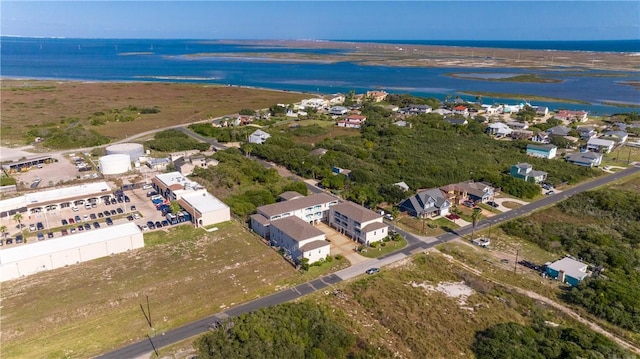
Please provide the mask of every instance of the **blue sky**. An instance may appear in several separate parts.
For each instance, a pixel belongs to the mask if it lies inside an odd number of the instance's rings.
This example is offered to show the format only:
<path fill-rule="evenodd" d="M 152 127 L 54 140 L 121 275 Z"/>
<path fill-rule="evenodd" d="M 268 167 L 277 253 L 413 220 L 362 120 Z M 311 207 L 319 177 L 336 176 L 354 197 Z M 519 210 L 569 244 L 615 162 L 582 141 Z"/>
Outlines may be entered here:
<path fill-rule="evenodd" d="M 124 1 L 4 1 L 0 2 L 1 18 L 1 35 L 100 38 L 182 38 L 205 39 L 298 39 L 403 40 L 585 40 L 640 39 L 640 1 L 415 1 L 409 2 L 387 1 Z"/>

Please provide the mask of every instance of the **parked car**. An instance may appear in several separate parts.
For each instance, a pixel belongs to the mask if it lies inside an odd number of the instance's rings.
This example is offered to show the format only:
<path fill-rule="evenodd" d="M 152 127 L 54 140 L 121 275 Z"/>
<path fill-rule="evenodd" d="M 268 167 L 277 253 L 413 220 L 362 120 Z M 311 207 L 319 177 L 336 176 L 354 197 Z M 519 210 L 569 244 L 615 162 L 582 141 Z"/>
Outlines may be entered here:
<path fill-rule="evenodd" d="M 16 244 L 23 243 L 24 238 L 23 235 L 19 234 L 15 236 L 15 242 Z"/>
<path fill-rule="evenodd" d="M 150 221 L 149 221 L 146 223 L 150 230 L 151 229 L 155 229 L 155 225 L 154 222 Z"/>
<path fill-rule="evenodd" d="M 124 196 L 124 200 L 126 203 L 130 202 L 130 198 L 128 196 Z"/>
<path fill-rule="evenodd" d="M 75 222 L 73 218 L 69 218 L 68 221 L 69 224 L 74 224 Z"/>
<path fill-rule="evenodd" d="M 97 217 L 95 213 L 91 213 L 90 215 L 90 219 L 93 220 L 95 220 Z"/>
<path fill-rule="evenodd" d="M 13 238 L 7 238 L 6 240 L 6 244 L 12 244 L 13 242 Z"/>
<path fill-rule="evenodd" d="M 118 207 L 116 210 L 118 214 L 122 214 L 124 212 L 122 208 Z"/>
<path fill-rule="evenodd" d="M 80 216 L 78 215 L 77 214 L 74 218 L 76 223 L 80 223 L 82 220 Z"/>
<path fill-rule="evenodd" d="M 89 230 L 91 229 L 91 225 L 89 223 L 85 223 L 84 226 L 85 230 Z"/>
<path fill-rule="evenodd" d="M 158 228 L 162 228 L 162 225 L 160 221 L 156 221 L 155 223 L 155 227 Z"/>
<path fill-rule="evenodd" d="M 48 232 L 47 236 L 48 238 L 52 238 L 54 237 L 54 233 L 52 232 Z"/>
<path fill-rule="evenodd" d="M 380 272 L 380 269 L 375 267 L 374 268 L 370 268 L 365 271 L 365 273 L 370 275 Z"/>
<path fill-rule="evenodd" d="M 106 210 L 103 212 L 104 216 L 108 216 L 106 217 L 110 216 L 110 211 Z"/>
<path fill-rule="evenodd" d="M 135 205 L 132 205 L 130 208 L 131 211 L 136 211 L 137 210 Z"/>
<path fill-rule="evenodd" d="M 470 208 L 472 208 L 476 205 L 473 202 L 469 201 L 465 201 L 464 200 L 463 205 Z"/>
<path fill-rule="evenodd" d="M 35 231 L 36 229 L 36 228 L 35 224 L 30 224 L 29 227 L 29 231 Z"/>
<path fill-rule="evenodd" d="M 495 208 L 499 207 L 499 204 L 493 201 L 491 201 L 487 202 L 488 205 L 493 207 Z"/>
<path fill-rule="evenodd" d="M 553 195 L 555 192 L 551 190 L 551 191 L 546 192 L 545 195 Z"/>
<path fill-rule="evenodd" d="M 109 226 L 113 225 L 113 222 L 111 218 L 109 217 L 107 217 L 106 220 L 107 225 Z"/>
<path fill-rule="evenodd" d="M 110 215 L 114 215 L 114 217 L 117 213 L 117 211 L 115 210 L 111 210 L 110 213 Z"/>
<path fill-rule="evenodd" d="M 79 208 L 76 206 L 72 206 L 72 210 L 75 212 L 79 211 Z"/>
<path fill-rule="evenodd" d="M 127 220 L 132 221 L 134 220 L 133 215 L 128 215 L 127 218 Z"/>
<path fill-rule="evenodd" d="M 41 232 L 38 232 L 37 235 L 37 239 L 40 241 L 45 239 L 44 236 L 45 235 Z"/>
<path fill-rule="evenodd" d="M 100 226 L 99 222 L 95 221 L 97 222 L 93 222 L 93 225 L 95 229 L 100 228 Z"/>
<path fill-rule="evenodd" d="M 169 222 L 166 220 L 162 220 L 161 223 L 163 227 L 165 226 L 169 226 Z"/>
<path fill-rule="evenodd" d="M 42 222 L 39 222 L 36 224 L 37 230 L 43 230 L 44 228 L 44 226 Z"/>
<path fill-rule="evenodd" d="M 77 228 L 73 227 L 70 229 L 70 233 L 72 234 L 76 233 L 76 229 Z"/>
<path fill-rule="evenodd" d="M 104 216 L 103 212 L 98 212 L 97 215 L 98 218 L 104 218 Z"/>
<path fill-rule="evenodd" d="M 61 222 L 62 225 L 64 226 L 68 225 L 68 221 L 66 219 L 62 219 Z"/>
<path fill-rule="evenodd" d="M 83 221 L 85 221 L 85 222 L 89 220 L 89 216 L 88 215 L 84 215 L 83 217 Z"/>
<path fill-rule="evenodd" d="M 77 229 L 79 231 L 84 231 L 84 227 L 82 224 L 78 226 Z"/>
<path fill-rule="evenodd" d="M 61 235 L 64 236 L 68 235 L 69 234 L 67 229 L 62 229 L 61 231 Z"/>

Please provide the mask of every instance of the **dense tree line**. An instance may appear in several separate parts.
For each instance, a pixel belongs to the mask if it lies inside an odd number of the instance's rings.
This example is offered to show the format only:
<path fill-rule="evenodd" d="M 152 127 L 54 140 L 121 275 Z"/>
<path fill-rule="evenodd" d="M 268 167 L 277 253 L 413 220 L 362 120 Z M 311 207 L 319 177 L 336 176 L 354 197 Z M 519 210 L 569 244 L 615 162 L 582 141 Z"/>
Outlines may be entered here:
<path fill-rule="evenodd" d="M 485 134 L 486 127 L 476 121 L 470 121 L 468 126 L 457 126 L 447 123 L 442 116 L 435 114 L 418 115 L 409 119 L 414 128 L 399 127 L 392 124 L 394 120 L 391 112 L 379 106 L 364 104 L 362 110 L 367 119 L 358 136 L 328 137 L 314 144 L 307 144 L 303 137 L 321 134 L 328 130 L 318 127 L 301 127 L 297 129 L 285 129 L 272 133 L 272 137 L 264 144 L 252 148 L 251 153 L 284 166 L 303 177 L 320 179 L 326 187 L 343 191 L 344 196 L 360 203 L 374 205 L 382 200 L 392 202 L 398 196 L 383 194 L 379 190 L 400 181 L 404 181 L 412 188 L 430 188 L 472 179 L 491 182 L 507 193 L 526 198 L 530 198 L 539 193 L 539 187 L 510 177 L 508 173 L 511 165 L 521 162 L 529 162 L 537 169 L 549 172 L 548 181 L 554 184 L 564 182 L 575 183 L 598 174 L 597 170 L 572 165 L 560 160 L 549 160 L 526 157 L 526 141 L 495 141 Z M 351 170 L 350 177 L 333 175 L 331 170 L 334 166 Z M 314 148 L 324 148 L 329 151 L 323 156 L 314 156 L 309 153 Z"/>
<path fill-rule="evenodd" d="M 548 325 L 541 321 L 536 321 L 531 326 L 514 323 L 504 323 L 495 325 L 477 334 L 473 347 L 473 351 L 478 359 L 510 358 L 515 359 L 593 358 L 622 358 L 629 354 L 602 335 L 586 329 L 569 327 L 556 327 Z"/>
<path fill-rule="evenodd" d="M 574 221 L 545 221 L 530 217 L 514 220 L 502 226 L 506 233 L 532 241 L 547 250 L 560 254 L 569 253 L 595 266 L 604 265 L 604 275 L 597 275 L 584 281 L 579 285 L 570 289 L 563 298 L 569 302 L 581 305 L 595 315 L 621 327 L 636 332 L 640 331 L 640 256 L 640 194 L 631 191 L 615 189 L 606 189 L 578 194 L 559 204 L 558 208 L 562 213 L 580 220 Z"/>
<path fill-rule="evenodd" d="M 215 138 L 219 142 L 225 143 L 226 142 L 232 142 L 247 141 L 250 134 L 257 129 L 253 127 L 238 127 L 234 126 L 230 127 L 214 127 L 210 124 L 206 123 L 191 124 L 189 128 L 196 133 L 205 136 Z"/>
<path fill-rule="evenodd" d="M 376 351 L 362 341 L 358 341 L 356 337 L 332 319 L 326 309 L 310 303 L 289 303 L 263 309 L 228 320 L 220 324 L 218 328 L 207 333 L 197 339 L 194 345 L 198 351 L 198 357 L 203 359 L 262 358 L 320 359 L 325 358 L 370 358 Z"/>
<path fill-rule="evenodd" d="M 440 106 L 440 101 L 435 98 L 429 98 L 419 97 L 408 94 L 390 94 L 386 97 L 385 101 L 389 103 L 397 106 L 401 108 L 406 107 L 412 105 L 427 105 L 434 109 L 438 109 Z"/>
<path fill-rule="evenodd" d="M 189 150 L 197 149 L 201 151 L 205 151 L 209 148 L 209 144 L 200 142 L 190 137 L 186 134 L 180 131 L 172 129 L 162 131 L 155 134 L 154 139 L 145 142 L 146 147 L 161 152 L 169 152 Z"/>

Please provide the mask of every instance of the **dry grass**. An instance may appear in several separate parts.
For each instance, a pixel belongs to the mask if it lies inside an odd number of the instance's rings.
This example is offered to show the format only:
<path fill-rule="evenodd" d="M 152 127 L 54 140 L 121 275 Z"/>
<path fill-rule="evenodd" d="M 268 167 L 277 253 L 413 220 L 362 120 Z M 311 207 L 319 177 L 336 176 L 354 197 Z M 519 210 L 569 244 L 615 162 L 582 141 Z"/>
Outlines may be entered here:
<path fill-rule="evenodd" d="M 115 140 L 147 131 L 235 113 L 245 108 L 254 109 L 262 109 L 278 103 L 293 103 L 310 96 L 297 93 L 247 88 L 191 84 L 161 83 L 98 83 L 41 81 L 29 80 L 4 80 L 1 87 L 2 109 L 2 145 L 13 145 L 22 143 L 25 130 L 33 126 L 60 126 L 61 119 L 78 118 L 83 125 Z M 132 105 L 139 108 L 158 106 L 160 113 L 142 115 L 130 122 L 113 122 L 100 126 L 89 126 L 87 121 L 90 115 L 98 111 L 107 112 L 113 109 L 122 109 Z"/>
<path fill-rule="evenodd" d="M 294 283 L 304 279 L 276 253 L 267 247 L 235 222 L 230 222 L 211 234 L 185 225 L 171 230 L 168 236 L 158 232 L 146 237 L 146 248 L 4 283 L 2 287 L 2 358 L 84 358 L 142 339 L 150 331 L 139 307 L 149 295 L 154 326 L 159 333 L 274 291 L 284 283 Z"/>

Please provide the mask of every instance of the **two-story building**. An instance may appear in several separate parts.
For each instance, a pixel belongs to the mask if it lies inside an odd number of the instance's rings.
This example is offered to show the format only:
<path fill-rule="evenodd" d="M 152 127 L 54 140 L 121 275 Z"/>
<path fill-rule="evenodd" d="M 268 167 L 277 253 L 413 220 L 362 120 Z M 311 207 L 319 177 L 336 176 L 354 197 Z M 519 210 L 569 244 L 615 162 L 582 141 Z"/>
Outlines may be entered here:
<path fill-rule="evenodd" d="M 441 187 L 439 188 L 445 195 L 448 201 L 453 204 L 458 204 L 465 201 L 480 202 L 486 202 L 490 200 L 494 193 L 494 188 L 491 184 L 484 182 L 479 182 L 469 181 L 467 182 L 462 182 Z"/>
<path fill-rule="evenodd" d="M 362 124 L 366 121 L 366 116 L 360 115 L 350 115 L 345 118 L 345 119 L 338 121 L 337 125 L 340 127 L 353 128 L 361 128 Z"/>
<path fill-rule="evenodd" d="M 368 245 L 381 240 L 388 235 L 388 227 L 383 221 L 382 215 L 351 202 L 343 202 L 330 207 L 329 220 L 329 224 L 341 233 L 350 237 L 360 243 Z"/>
<path fill-rule="evenodd" d="M 601 153 L 591 152 L 580 152 L 578 153 L 568 154 L 565 158 L 566 161 L 580 166 L 591 167 L 598 166 L 601 164 L 603 156 Z"/>
<path fill-rule="evenodd" d="M 416 194 L 402 201 L 399 205 L 400 211 L 405 211 L 410 215 L 420 218 L 424 218 L 449 215 L 449 210 L 451 206 L 451 202 L 447 198 L 446 194 L 440 189 L 436 188 L 420 191 Z"/>
<path fill-rule="evenodd" d="M 607 140 L 598 138 L 592 138 L 587 142 L 586 149 L 588 151 L 606 153 L 610 153 L 613 148 L 615 144 L 615 142 L 611 140 Z"/>
<path fill-rule="evenodd" d="M 548 144 L 528 144 L 526 148 L 526 154 L 529 156 L 541 158 L 551 159 L 555 157 L 557 152 L 557 146 Z"/>
<path fill-rule="evenodd" d="M 515 178 L 522 179 L 526 181 L 537 183 L 544 181 L 547 177 L 547 172 L 533 170 L 532 164 L 524 163 L 519 163 L 512 166 L 510 170 L 510 175 Z"/>
<path fill-rule="evenodd" d="M 270 242 L 275 245 L 283 249 L 297 264 L 304 258 L 308 259 L 308 263 L 311 264 L 325 258 L 330 255 L 330 242 L 327 241 L 324 233 L 320 230 L 299 218 L 295 216 L 290 216 L 272 222 L 270 230 Z"/>
<path fill-rule="evenodd" d="M 272 136 L 268 133 L 264 131 L 260 130 L 256 130 L 251 134 L 249 136 L 248 142 L 250 143 L 261 144 L 265 143 L 267 139 L 271 137 Z"/>

